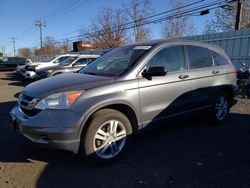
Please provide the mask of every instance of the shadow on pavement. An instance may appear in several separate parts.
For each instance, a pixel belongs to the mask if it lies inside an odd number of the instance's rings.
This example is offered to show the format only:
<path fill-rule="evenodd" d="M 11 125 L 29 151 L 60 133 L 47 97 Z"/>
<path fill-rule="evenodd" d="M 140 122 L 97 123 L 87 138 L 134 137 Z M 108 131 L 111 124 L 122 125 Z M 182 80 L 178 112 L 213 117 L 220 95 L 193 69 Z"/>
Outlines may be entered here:
<path fill-rule="evenodd" d="M 150 131 L 144 132 L 136 136 L 129 150 L 122 159 L 111 165 L 107 166 L 98 167 L 88 163 L 84 160 L 67 152 L 61 151 L 43 149 L 31 143 L 17 133 L 11 130 L 9 118 L 5 118 L 0 123 L 0 147 L 1 149 L 0 162 L 30 162 L 30 160 L 38 160 L 48 163 L 46 167 L 42 172 L 37 182 L 37 187 L 125 187 L 245 187 L 250 187 L 250 159 L 250 115 L 231 113 L 227 122 L 223 125 L 217 126 L 195 119 L 166 126 L 162 125 L 161 127 Z M 3 116 L 8 117 L 7 113 L 13 106 L 15 102 L 10 102 L 6 103 L 0 103 L 0 109 L 6 109 L 1 111 L 1 121 Z"/>
<path fill-rule="evenodd" d="M 20 75 L 17 74 L 13 72 L 11 72 L 7 71 L 9 72 L 4 72 L 4 77 L 0 78 L 0 79 L 4 80 L 11 81 L 8 85 L 19 86 L 25 86 L 31 83 L 33 81 L 29 80 L 28 80 L 24 78 Z"/>

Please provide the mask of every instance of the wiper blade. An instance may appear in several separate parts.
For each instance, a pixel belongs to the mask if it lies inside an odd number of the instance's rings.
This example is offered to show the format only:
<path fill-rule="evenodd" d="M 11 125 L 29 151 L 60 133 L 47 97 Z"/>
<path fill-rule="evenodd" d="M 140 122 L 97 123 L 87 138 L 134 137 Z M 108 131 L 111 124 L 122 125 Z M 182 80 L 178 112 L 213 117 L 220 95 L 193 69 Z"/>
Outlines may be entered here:
<path fill-rule="evenodd" d="M 117 74 L 106 73 L 102 72 L 98 73 L 92 72 L 84 72 L 84 74 L 94 75 L 101 76 L 106 76 L 113 77 Z"/>
<path fill-rule="evenodd" d="M 91 72 L 84 72 L 84 74 L 95 75 L 99 75 L 97 73 Z"/>

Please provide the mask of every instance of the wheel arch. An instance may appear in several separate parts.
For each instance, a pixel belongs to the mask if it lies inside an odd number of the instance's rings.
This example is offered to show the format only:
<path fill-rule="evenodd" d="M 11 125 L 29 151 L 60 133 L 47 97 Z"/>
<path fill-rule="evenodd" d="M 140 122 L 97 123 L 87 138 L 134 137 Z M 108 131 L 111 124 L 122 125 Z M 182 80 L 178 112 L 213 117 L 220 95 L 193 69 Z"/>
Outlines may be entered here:
<path fill-rule="evenodd" d="M 130 105 L 126 103 L 119 102 L 119 103 L 108 104 L 100 106 L 91 110 L 88 114 L 84 119 L 81 124 L 81 128 L 79 129 L 78 138 L 85 134 L 85 131 L 88 127 L 92 118 L 93 114 L 100 110 L 105 109 L 111 109 L 116 110 L 124 114 L 129 120 L 131 124 L 133 132 L 133 134 L 138 132 L 139 128 L 139 121 L 138 116 L 134 108 Z"/>
<path fill-rule="evenodd" d="M 232 86 L 226 86 L 221 88 L 220 92 L 224 92 L 224 93 L 228 94 L 229 98 L 230 106 L 232 106 L 234 102 L 234 90 Z"/>

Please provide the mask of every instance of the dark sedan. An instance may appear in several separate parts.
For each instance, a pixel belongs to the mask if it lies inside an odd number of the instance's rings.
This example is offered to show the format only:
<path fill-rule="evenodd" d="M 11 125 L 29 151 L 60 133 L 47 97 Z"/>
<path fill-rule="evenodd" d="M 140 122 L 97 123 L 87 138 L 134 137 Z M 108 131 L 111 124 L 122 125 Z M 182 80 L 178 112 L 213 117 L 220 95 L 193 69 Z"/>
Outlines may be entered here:
<path fill-rule="evenodd" d="M 0 70 L 14 70 L 17 66 L 22 65 L 24 65 L 31 62 L 31 60 L 25 58 L 19 57 L 2 57 L 4 58 L 0 59 Z"/>

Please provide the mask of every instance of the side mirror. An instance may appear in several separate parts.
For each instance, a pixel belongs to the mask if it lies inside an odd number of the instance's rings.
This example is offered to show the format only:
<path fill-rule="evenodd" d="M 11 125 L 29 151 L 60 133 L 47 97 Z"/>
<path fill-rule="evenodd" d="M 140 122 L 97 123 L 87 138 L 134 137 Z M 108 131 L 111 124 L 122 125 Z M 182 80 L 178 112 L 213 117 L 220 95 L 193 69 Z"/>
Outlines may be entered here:
<path fill-rule="evenodd" d="M 148 70 L 144 70 L 142 73 L 142 76 L 146 78 L 154 76 L 165 76 L 167 73 L 167 71 L 165 67 L 149 67 L 149 68 Z"/>
<path fill-rule="evenodd" d="M 59 63 L 59 62 L 60 61 L 56 60 L 52 63 L 56 64 Z"/>

